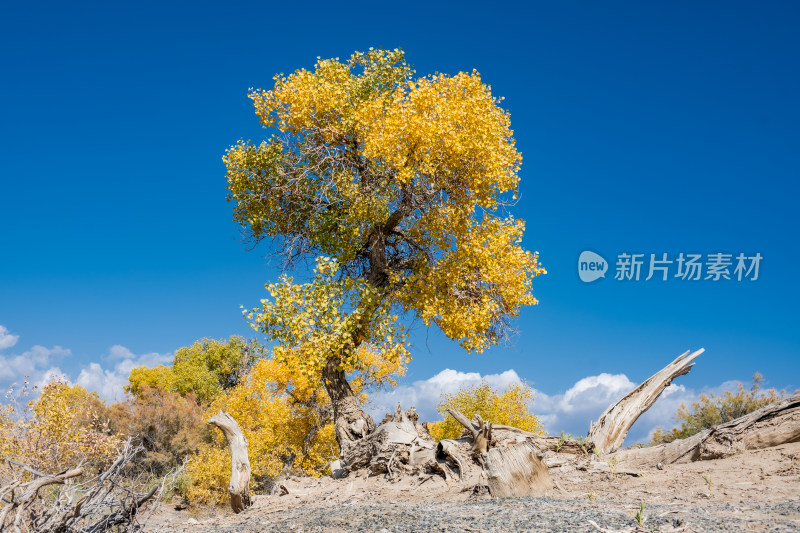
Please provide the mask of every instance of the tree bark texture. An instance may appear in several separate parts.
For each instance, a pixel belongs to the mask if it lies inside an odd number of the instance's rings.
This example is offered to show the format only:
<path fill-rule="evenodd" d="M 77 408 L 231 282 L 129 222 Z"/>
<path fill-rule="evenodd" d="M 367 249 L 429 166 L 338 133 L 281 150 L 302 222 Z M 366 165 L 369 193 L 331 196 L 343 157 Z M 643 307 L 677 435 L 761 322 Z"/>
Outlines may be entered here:
<path fill-rule="evenodd" d="M 539 457 L 537 447 L 528 441 L 504 447 L 493 448 L 487 452 L 486 461 L 487 483 L 492 497 L 511 497 L 534 496 L 542 495 L 553 487 L 547 466 Z"/>
<path fill-rule="evenodd" d="M 371 416 L 362 409 L 347 380 L 344 370 L 340 368 L 341 361 L 336 357 L 329 357 L 323 370 L 322 375 L 325 387 L 332 403 L 334 415 L 335 434 L 346 464 L 348 459 L 344 457 L 352 446 L 375 430 L 376 426 Z"/>

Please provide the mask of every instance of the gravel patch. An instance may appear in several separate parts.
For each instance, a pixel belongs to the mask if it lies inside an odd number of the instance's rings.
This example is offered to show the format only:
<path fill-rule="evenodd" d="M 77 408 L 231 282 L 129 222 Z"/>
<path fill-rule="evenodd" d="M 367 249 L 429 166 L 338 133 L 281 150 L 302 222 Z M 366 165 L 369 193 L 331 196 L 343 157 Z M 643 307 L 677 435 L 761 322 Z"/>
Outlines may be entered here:
<path fill-rule="evenodd" d="M 251 509 L 234 517 L 216 518 L 160 525 L 159 530 L 166 531 L 199 533 L 208 531 L 237 533 L 256 532 L 332 532 L 336 531 L 401 533 L 410 532 L 577 532 L 595 532 L 588 521 L 592 520 L 604 527 L 619 529 L 635 525 L 632 515 L 639 508 L 634 501 L 627 507 L 620 505 L 596 505 L 584 500 L 541 498 L 509 498 L 463 502 L 436 502 L 421 504 L 353 501 L 338 505 L 305 507 L 271 513 L 265 509 Z M 742 505 L 704 503 L 696 505 L 676 504 L 647 506 L 645 527 L 654 531 L 685 525 L 696 531 L 719 532 L 764 531 L 779 532 L 800 531 L 800 500 L 776 504 Z"/>

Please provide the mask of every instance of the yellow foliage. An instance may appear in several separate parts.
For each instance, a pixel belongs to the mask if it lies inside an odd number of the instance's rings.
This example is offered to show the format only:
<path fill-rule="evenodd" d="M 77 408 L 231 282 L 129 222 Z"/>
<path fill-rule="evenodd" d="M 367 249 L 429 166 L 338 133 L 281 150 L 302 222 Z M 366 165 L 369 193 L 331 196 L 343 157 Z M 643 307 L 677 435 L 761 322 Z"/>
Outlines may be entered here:
<path fill-rule="evenodd" d="M 155 389 L 170 392 L 176 392 L 176 379 L 171 367 L 161 365 L 154 367 L 148 367 L 144 366 L 132 368 L 128 378 L 129 384 L 124 387 L 125 391 L 130 393 L 135 397 L 141 397 L 147 389 Z"/>
<path fill-rule="evenodd" d="M 522 221 L 488 218 L 465 230 L 460 246 L 448 251 L 436 265 L 427 264 L 412 274 L 397 298 L 408 311 L 416 308 L 425 325 L 436 323 L 448 337 L 461 340 L 461 344 L 468 350 L 481 352 L 490 345 L 498 342 L 505 333 L 498 321 L 500 316 L 504 320 L 516 316 L 521 305 L 534 305 L 539 302 L 531 295 L 532 277 L 546 272 L 538 263 L 538 256 L 518 247 L 525 225 Z M 434 226 L 433 219 L 429 228 Z"/>
<path fill-rule="evenodd" d="M 41 472 L 55 473 L 84 462 L 91 467 L 99 467 L 115 455 L 121 441 L 118 437 L 110 435 L 106 424 L 100 421 L 100 412 L 106 408 L 96 393 L 89 393 L 83 387 L 76 385 L 72 386 L 59 381 L 54 381 L 44 386 L 39 397 L 29 402 L 23 413 L 17 413 L 13 406 L 4 406 L 0 412 L 0 453 L 2 457 L 24 463 Z"/>
<path fill-rule="evenodd" d="M 533 277 L 545 273 L 537 255 L 520 247 L 525 222 L 496 214 L 500 205 L 516 198 L 522 157 L 516 149 L 509 117 L 478 72 L 430 75 L 414 79 L 401 50 L 356 52 L 345 63 L 335 59 L 318 60 L 313 70 L 300 69 L 288 75 L 277 75 L 272 90 L 251 90 L 250 97 L 263 127 L 278 130 L 269 140 L 258 144 L 242 140 L 225 153 L 230 201 L 234 201 L 234 218 L 257 241 L 265 237 L 281 239 L 290 258 L 309 253 L 328 255 L 343 269 L 344 277 L 369 281 L 387 307 L 397 303 L 419 316 L 426 325 L 435 324 L 469 351 L 481 351 L 503 339 L 509 330 L 507 322 L 518 314 L 520 307 L 538 303 L 531 293 Z M 340 332 L 314 337 L 312 354 L 323 353 Z M 261 313 L 255 321 L 266 332 L 273 324 Z M 365 297 L 362 286 L 344 287 Z M 303 316 L 304 327 L 320 327 Z M 291 305 L 299 307 L 303 298 L 296 298 Z"/>
<path fill-rule="evenodd" d="M 143 367 L 133 368 L 129 376 L 129 384 L 124 389 L 138 398 L 142 396 L 144 390 L 148 388 L 177 393 L 183 396 L 193 394 L 199 403 L 204 404 L 213 400 L 225 389 L 235 385 L 241 373 L 260 352 L 261 348 L 255 342 L 248 343 L 243 337 L 233 335 L 226 341 L 204 338 L 195 342 L 191 346 L 179 348 L 176 352 L 171 366 L 159 365 L 153 368 Z"/>
<path fill-rule="evenodd" d="M 463 388 L 454 394 L 444 394 L 440 402 L 437 406 L 437 411 L 445 415 L 445 420 L 428 424 L 429 431 L 436 441 L 444 439 L 455 439 L 460 436 L 464 428 L 457 421 L 447 414 L 447 409 L 457 410 L 471 420 L 478 413 L 483 419 L 494 424 L 510 425 L 526 431 L 544 433 L 537 417 L 531 414 L 529 410 L 529 404 L 534 400 L 534 390 L 525 383 L 511 385 L 501 393 L 483 380 L 479 385 L 468 388 Z"/>
<path fill-rule="evenodd" d="M 328 397 L 295 368 L 273 358 L 259 360 L 247 376 L 237 385 L 212 402 L 207 411 L 206 419 L 220 409 L 230 413 L 239 425 L 248 442 L 253 487 L 261 480 L 275 477 L 286 467 L 300 468 L 307 475 L 320 475 L 328 463 L 339 455 L 330 418 L 330 409 Z M 214 430 L 212 444 L 204 444 L 187 465 L 187 470 L 193 481 L 187 495 L 190 499 L 207 502 L 220 502 L 228 499 L 227 488 L 231 465 L 230 453 L 222 433 Z"/>

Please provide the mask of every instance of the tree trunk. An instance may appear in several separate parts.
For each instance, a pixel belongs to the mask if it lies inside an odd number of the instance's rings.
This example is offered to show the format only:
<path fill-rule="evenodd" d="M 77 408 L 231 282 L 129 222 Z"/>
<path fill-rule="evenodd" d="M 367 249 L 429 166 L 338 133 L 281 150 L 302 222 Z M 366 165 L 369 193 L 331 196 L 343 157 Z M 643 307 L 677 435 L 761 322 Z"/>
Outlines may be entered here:
<path fill-rule="evenodd" d="M 342 449 L 347 443 L 361 439 L 374 431 L 376 426 L 372 418 L 360 406 L 346 378 L 344 370 L 340 368 L 341 361 L 336 357 L 329 357 L 322 373 L 324 384 L 333 405 L 335 430 L 337 441 Z"/>
<path fill-rule="evenodd" d="M 217 427 L 223 432 L 229 444 L 231 450 L 232 466 L 231 478 L 228 489 L 231 497 L 231 507 L 235 513 L 239 513 L 251 504 L 249 492 L 250 468 L 248 453 L 248 443 L 237 422 L 231 415 L 221 410 L 209 419 L 208 423 Z"/>
<path fill-rule="evenodd" d="M 629 467 L 644 467 L 662 464 L 685 463 L 695 461 L 721 458 L 733 455 L 745 450 L 765 448 L 787 443 L 800 441 L 800 394 L 768 405 L 748 414 L 728 422 L 723 423 L 684 439 L 680 439 L 669 443 L 648 448 L 625 450 L 615 455 L 619 461 Z"/>
<path fill-rule="evenodd" d="M 546 465 L 539 457 L 535 446 L 528 441 L 514 445 L 490 449 L 486 457 L 486 467 L 489 491 L 492 497 L 507 497 L 540 496 L 552 487 L 552 482 Z"/>
<path fill-rule="evenodd" d="M 701 348 L 693 353 L 686 352 L 677 358 L 663 369 L 645 381 L 622 399 L 608 408 L 595 423 L 591 423 L 587 440 L 599 454 L 612 453 L 620 449 L 630 428 L 642 413 L 648 410 L 672 381 L 677 377 L 688 373 L 693 365 L 692 361 L 705 351 Z"/>

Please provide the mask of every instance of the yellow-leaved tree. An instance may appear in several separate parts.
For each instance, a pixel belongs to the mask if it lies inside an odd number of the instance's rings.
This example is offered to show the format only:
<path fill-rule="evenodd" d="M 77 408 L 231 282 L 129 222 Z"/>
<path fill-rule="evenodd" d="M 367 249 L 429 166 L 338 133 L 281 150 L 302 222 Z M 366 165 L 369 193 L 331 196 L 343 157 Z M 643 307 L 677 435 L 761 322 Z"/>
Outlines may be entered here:
<path fill-rule="evenodd" d="M 319 256 L 314 280 L 297 284 L 288 278 L 267 287 L 271 295 L 248 314 L 254 326 L 276 342 L 276 357 L 287 363 L 290 359 L 314 387 L 325 386 L 334 413 L 336 438 L 343 450 L 374 429 L 374 421 L 360 406 L 347 374 L 363 367 L 357 354 L 368 353 L 374 367 L 398 368 L 408 360 L 408 350 L 399 310 L 418 316 L 427 325 L 435 324 L 467 350 L 480 352 L 507 337 L 511 321 L 523 306 L 537 303 L 531 292 L 533 277 L 544 273 L 537 256 L 520 246 L 525 223 L 499 210 L 516 197 L 521 157 L 515 147 L 509 116 L 477 72 L 416 77 L 400 50 L 355 52 L 347 61 L 319 60 L 313 69 L 275 76 L 271 90 L 254 90 L 249 93 L 262 124 L 273 133 L 263 142 L 240 141 L 225 153 L 230 201 L 234 202 L 234 218 L 253 242 L 272 239 L 288 262 Z"/>
<path fill-rule="evenodd" d="M 285 469 L 289 468 L 307 475 L 318 476 L 324 473 L 329 462 L 338 457 L 339 449 L 334 434 L 330 401 L 320 385 L 318 377 L 309 374 L 299 362 L 307 356 L 302 347 L 259 360 L 237 385 L 218 397 L 207 409 L 206 418 L 221 409 L 233 415 L 247 440 L 251 471 L 251 489 L 256 492 L 262 490 Z M 231 457 L 222 433 L 214 431 L 212 443 L 204 444 L 186 467 L 192 481 L 187 494 L 191 500 L 219 503 L 228 498 L 227 484 L 231 466 Z M 398 364 L 392 365 L 362 345 L 345 365 L 345 372 L 352 376 L 352 387 L 357 395 L 367 387 L 391 383 L 404 369 Z"/>
<path fill-rule="evenodd" d="M 478 386 L 462 388 L 453 394 L 444 394 L 436 410 L 445 416 L 444 420 L 428 424 L 428 429 L 436 441 L 459 438 L 465 428 L 457 421 L 446 414 L 448 409 L 457 410 L 471 420 L 476 414 L 493 423 L 512 426 L 530 432 L 544 432 L 539 420 L 530 411 L 530 404 L 534 399 L 534 390 L 525 383 L 510 384 L 504 391 L 500 392 L 484 380 Z"/>
<path fill-rule="evenodd" d="M 226 341 L 204 338 L 195 342 L 191 346 L 179 348 L 175 353 L 172 364 L 168 367 L 163 365 L 150 368 L 142 366 L 132 369 L 125 390 L 135 397 L 140 397 L 144 389 L 148 388 L 177 393 L 183 396 L 191 393 L 200 404 L 205 404 L 215 399 L 222 391 L 235 385 L 257 357 L 263 356 L 263 348 L 256 342 L 234 335 Z"/>
<path fill-rule="evenodd" d="M 13 404 L 3 406 L 0 410 L 0 455 L 3 459 L 17 461 L 46 474 L 54 474 L 83 463 L 90 471 L 96 471 L 104 467 L 116 454 L 122 441 L 109 430 L 105 405 L 96 393 L 87 392 L 83 387 L 56 380 L 43 386 L 38 397 L 30 401 L 22 412 L 18 412 Z M 3 471 L 3 476 L 13 474 Z"/>

